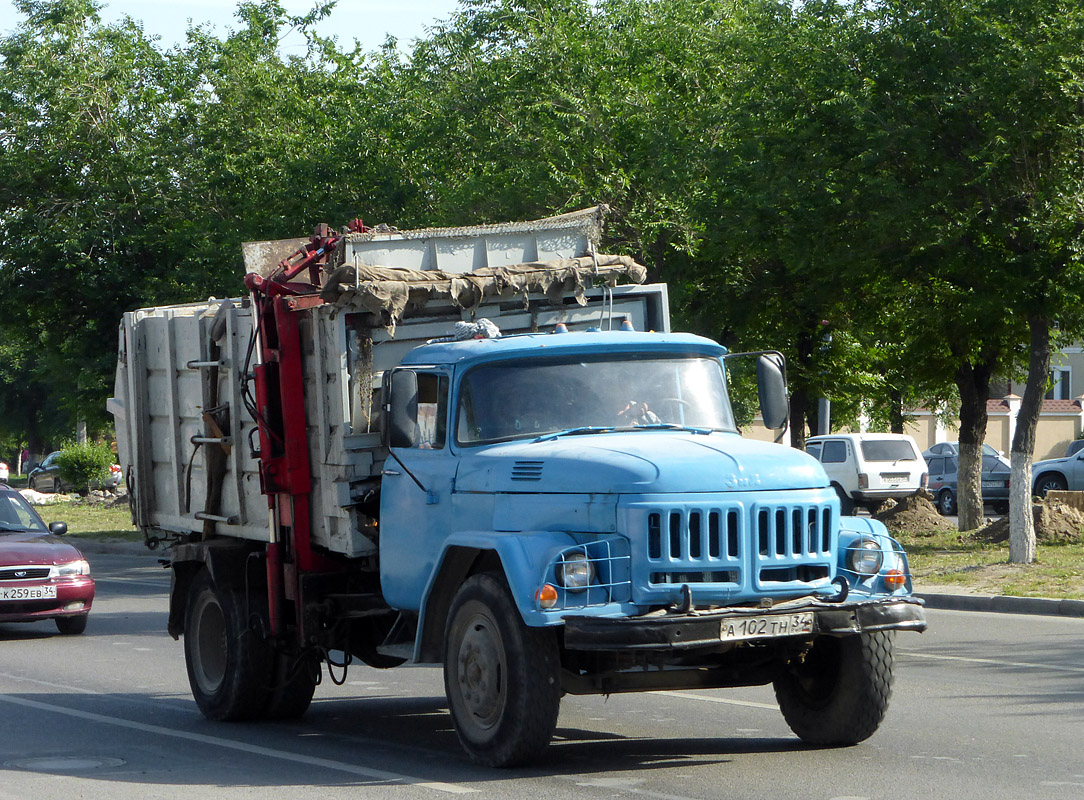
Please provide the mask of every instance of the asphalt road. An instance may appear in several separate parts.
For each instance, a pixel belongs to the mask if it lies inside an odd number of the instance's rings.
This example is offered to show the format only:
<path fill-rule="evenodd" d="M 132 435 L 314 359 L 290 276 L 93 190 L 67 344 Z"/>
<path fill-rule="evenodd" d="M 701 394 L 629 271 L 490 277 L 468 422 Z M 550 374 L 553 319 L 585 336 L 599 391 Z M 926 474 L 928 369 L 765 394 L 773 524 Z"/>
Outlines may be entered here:
<path fill-rule="evenodd" d="M 791 735 L 768 688 L 565 698 L 556 740 L 545 763 L 529 770 L 495 771 L 474 767 L 458 748 L 446 711 L 439 670 L 351 668 L 342 687 L 325 680 L 306 718 L 299 723 L 219 724 L 203 721 L 189 695 L 181 645 L 164 634 L 168 574 L 146 556 L 90 555 L 99 591 L 86 635 L 59 637 L 51 623 L 0 626 L 0 798 L 263 798 L 273 789 L 276 798 L 433 798 L 464 793 L 503 798 L 703 798 L 835 800 L 866 798 L 1084 798 L 1084 619 L 932 610 L 927 634 L 900 634 L 897 640 L 896 685 L 888 716 L 878 733 L 863 745 L 839 749 L 809 749 Z"/>

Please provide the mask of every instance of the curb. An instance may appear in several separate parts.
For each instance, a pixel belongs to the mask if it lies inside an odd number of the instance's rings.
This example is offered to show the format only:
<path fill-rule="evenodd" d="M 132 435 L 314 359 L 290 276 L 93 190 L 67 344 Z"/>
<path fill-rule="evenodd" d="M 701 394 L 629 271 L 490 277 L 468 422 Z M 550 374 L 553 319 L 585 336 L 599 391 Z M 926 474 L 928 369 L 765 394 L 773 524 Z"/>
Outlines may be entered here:
<path fill-rule="evenodd" d="M 1009 613 L 1084 618 L 1084 600 L 1066 600 L 996 595 L 962 595 L 916 592 L 915 596 L 924 601 L 926 608 L 942 610 L 973 611 L 996 613 Z"/>

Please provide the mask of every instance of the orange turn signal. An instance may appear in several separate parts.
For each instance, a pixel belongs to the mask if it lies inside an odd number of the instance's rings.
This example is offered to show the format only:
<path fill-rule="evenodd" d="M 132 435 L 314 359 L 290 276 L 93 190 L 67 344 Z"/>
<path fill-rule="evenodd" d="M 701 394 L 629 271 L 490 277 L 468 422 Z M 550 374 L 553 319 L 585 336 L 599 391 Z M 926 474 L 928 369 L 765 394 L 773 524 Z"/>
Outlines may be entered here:
<path fill-rule="evenodd" d="M 558 601 L 558 593 L 556 587 L 550 584 L 545 584 L 540 588 L 536 594 L 536 600 L 539 606 L 543 609 L 551 609 L 555 607 Z"/>
<path fill-rule="evenodd" d="M 905 587 L 907 580 L 906 574 L 902 570 L 894 569 L 886 572 L 884 576 L 884 581 L 887 588 L 893 591 L 897 589 Z"/>

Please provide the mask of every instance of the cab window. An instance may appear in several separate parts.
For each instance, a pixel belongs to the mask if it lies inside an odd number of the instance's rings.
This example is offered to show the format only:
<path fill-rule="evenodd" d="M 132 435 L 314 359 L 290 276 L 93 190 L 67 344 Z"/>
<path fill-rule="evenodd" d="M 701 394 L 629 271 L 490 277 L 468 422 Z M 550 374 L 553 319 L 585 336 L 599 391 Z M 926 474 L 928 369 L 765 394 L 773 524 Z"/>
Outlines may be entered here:
<path fill-rule="evenodd" d="M 446 438 L 447 417 L 448 377 L 442 374 L 418 372 L 417 377 L 418 390 L 417 433 L 415 448 L 420 449 L 441 449 L 445 446 Z"/>

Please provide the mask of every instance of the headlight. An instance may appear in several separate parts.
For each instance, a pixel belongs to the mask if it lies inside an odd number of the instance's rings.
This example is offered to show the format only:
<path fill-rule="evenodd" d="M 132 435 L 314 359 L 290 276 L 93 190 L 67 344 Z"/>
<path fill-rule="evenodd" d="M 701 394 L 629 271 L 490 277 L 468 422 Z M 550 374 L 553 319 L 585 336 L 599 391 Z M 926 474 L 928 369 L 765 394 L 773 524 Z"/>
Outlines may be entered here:
<path fill-rule="evenodd" d="M 879 543 L 875 540 L 870 538 L 862 538 L 849 546 L 847 556 L 847 563 L 850 570 L 861 575 L 875 575 L 880 569 L 883 562 L 883 553 Z"/>
<path fill-rule="evenodd" d="M 562 560 L 557 566 L 557 580 L 567 591 L 582 591 L 588 588 L 594 577 L 594 566 L 583 551 L 575 551 L 563 554 Z"/>
<path fill-rule="evenodd" d="M 63 564 L 53 566 L 50 571 L 50 578 L 66 578 L 86 575 L 90 575 L 90 566 L 86 560 L 79 560 Z"/>

